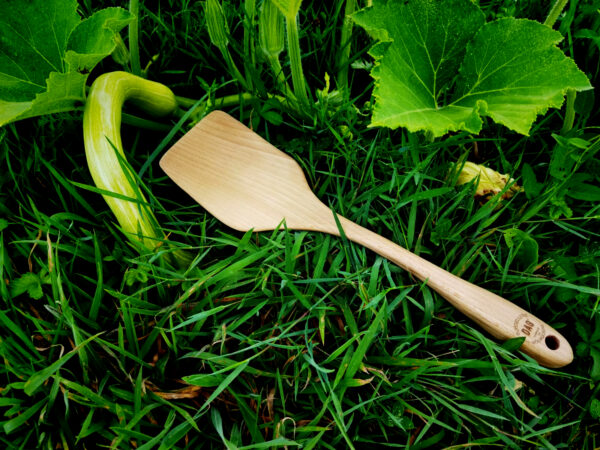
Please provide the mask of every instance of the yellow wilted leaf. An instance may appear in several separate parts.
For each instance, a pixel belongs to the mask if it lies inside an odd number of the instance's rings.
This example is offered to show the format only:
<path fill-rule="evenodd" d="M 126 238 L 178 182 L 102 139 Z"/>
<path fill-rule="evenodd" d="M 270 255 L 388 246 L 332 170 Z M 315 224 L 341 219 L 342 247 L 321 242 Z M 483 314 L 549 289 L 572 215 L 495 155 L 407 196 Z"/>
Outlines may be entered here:
<path fill-rule="evenodd" d="M 487 167 L 470 162 L 466 162 L 459 173 L 456 185 L 466 184 L 479 177 L 479 181 L 476 187 L 475 196 L 492 196 L 501 192 L 505 187 L 508 182 L 512 183 L 509 189 L 503 194 L 503 198 L 511 198 L 515 193 L 522 189 L 514 183 L 514 179 L 510 178 L 507 174 L 502 174 Z"/>

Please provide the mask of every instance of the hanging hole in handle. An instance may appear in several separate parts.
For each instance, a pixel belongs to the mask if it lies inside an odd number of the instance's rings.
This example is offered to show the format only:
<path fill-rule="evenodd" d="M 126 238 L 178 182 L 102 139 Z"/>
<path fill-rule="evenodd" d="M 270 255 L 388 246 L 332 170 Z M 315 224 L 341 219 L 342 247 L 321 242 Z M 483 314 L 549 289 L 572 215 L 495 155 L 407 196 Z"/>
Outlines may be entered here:
<path fill-rule="evenodd" d="M 551 350 L 556 350 L 560 347 L 560 343 L 559 339 L 555 336 L 551 335 L 547 336 L 546 335 L 545 342 L 546 346 Z"/>

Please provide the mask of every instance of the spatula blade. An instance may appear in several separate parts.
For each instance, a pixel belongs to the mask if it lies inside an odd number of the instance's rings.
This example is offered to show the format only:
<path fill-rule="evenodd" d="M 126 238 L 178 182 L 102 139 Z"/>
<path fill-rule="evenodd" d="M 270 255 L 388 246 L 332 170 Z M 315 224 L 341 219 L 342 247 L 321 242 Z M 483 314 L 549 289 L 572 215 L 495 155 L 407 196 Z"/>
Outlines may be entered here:
<path fill-rule="evenodd" d="M 318 230 L 324 213 L 328 218 L 332 214 L 311 191 L 300 167 L 294 159 L 279 150 L 235 119 L 222 111 L 214 111 L 203 119 L 168 150 L 160 161 L 160 166 L 172 180 L 215 217 L 230 227 L 240 231 L 252 229 L 259 231 L 276 229 L 284 219 L 288 228 Z"/>

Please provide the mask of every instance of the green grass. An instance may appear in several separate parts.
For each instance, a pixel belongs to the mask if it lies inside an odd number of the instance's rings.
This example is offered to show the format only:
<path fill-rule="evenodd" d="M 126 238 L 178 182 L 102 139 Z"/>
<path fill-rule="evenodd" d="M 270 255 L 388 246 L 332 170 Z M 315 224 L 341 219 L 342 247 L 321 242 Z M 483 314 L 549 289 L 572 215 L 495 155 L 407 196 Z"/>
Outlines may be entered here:
<path fill-rule="evenodd" d="M 515 348 L 515 343 L 494 341 L 427 287 L 391 263 L 346 240 L 315 233 L 283 229 L 260 233 L 239 233 L 225 227 L 185 195 L 158 169 L 157 158 L 191 123 L 187 120 L 170 141 L 159 144 L 169 131 L 123 125 L 122 134 L 129 161 L 142 176 L 157 218 L 173 243 L 156 254 L 141 254 L 123 236 L 100 195 L 79 186 L 93 184 L 85 163 L 80 114 L 74 113 L 25 121 L 0 129 L 0 377 L 0 440 L 5 448 L 269 448 L 460 447 L 465 446 L 587 448 L 600 447 L 600 403 L 596 398 L 600 376 L 600 205 L 581 195 L 563 196 L 566 180 L 580 179 L 598 187 L 600 170 L 597 108 L 593 97 L 580 95 L 574 128 L 560 141 L 564 111 L 554 110 L 538 120 L 528 138 L 489 123 L 480 135 L 456 134 L 430 143 L 422 134 L 368 128 L 371 81 L 365 69 L 349 69 L 349 98 L 321 95 L 326 72 L 336 80 L 344 1 L 325 5 L 305 0 L 299 20 L 304 73 L 316 111 L 308 117 L 267 97 L 286 94 L 266 63 L 244 66 L 242 6 L 224 4 L 232 36 L 229 44 L 233 59 L 254 87 L 253 99 L 222 106 L 300 162 L 315 193 L 334 210 L 476 284 L 504 296 L 548 322 L 566 336 L 577 352 L 573 363 L 560 371 L 543 368 Z M 207 94 L 211 99 L 241 93 L 217 48 L 210 44 L 201 7 L 192 2 L 166 1 L 159 7 L 141 2 L 140 55 L 142 70 L 155 54 L 147 77 L 167 84 L 179 95 L 199 99 Z M 485 205 L 473 197 L 473 186 L 454 187 L 448 169 L 462 156 L 510 174 L 527 189 L 509 200 Z M 568 36 L 563 47 L 597 85 L 598 48 L 577 34 L 581 29 L 600 30 L 596 10 L 584 2 L 572 2 L 555 27 Z M 511 15 L 544 20 L 545 2 L 481 2 L 488 16 Z M 350 62 L 368 62 L 369 39 L 354 27 Z M 190 263 L 176 268 L 163 255 L 176 249 L 187 252 Z M 509 247 L 505 232 L 519 229 L 528 237 Z M 288 78 L 291 74 L 285 51 L 280 60 Z M 119 69 L 116 63 L 106 60 L 101 70 Z M 82 2 L 82 12 L 90 13 L 89 2 Z M 524 179 L 527 165 L 535 176 Z"/>

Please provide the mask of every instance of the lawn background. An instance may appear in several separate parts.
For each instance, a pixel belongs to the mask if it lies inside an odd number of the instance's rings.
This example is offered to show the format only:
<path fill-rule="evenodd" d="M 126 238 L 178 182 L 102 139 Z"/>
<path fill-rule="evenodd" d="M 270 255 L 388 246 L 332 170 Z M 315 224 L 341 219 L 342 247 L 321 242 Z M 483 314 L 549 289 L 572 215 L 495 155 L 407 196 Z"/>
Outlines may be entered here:
<path fill-rule="evenodd" d="M 264 62 L 245 67 L 243 4 L 225 2 L 233 60 L 253 78 L 253 96 L 244 96 L 208 35 L 202 2 L 168 1 L 141 2 L 140 57 L 149 78 L 170 86 L 180 97 L 212 99 L 197 106 L 196 119 L 216 103 L 300 162 L 315 193 L 336 211 L 462 277 L 513 301 L 561 331 L 576 350 L 575 362 L 560 371 L 543 368 L 508 343 L 496 342 L 412 276 L 361 247 L 331 236 L 283 229 L 265 233 L 239 233 L 225 227 L 187 197 L 159 170 L 157 156 L 192 124 L 167 120 L 121 127 L 128 161 L 138 172 L 149 157 L 155 158 L 142 178 L 164 232 L 192 257 L 188 267 L 175 267 L 156 254 L 141 253 L 123 237 L 102 198 L 93 189 L 84 154 L 80 111 L 32 119 L 0 128 L 0 325 L 2 441 L 5 448 L 228 448 L 389 446 L 431 448 L 485 445 L 503 447 L 598 448 L 600 402 L 596 398 L 600 376 L 600 282 L 599 203 L 593 192 L 564 196 L 564 181 L 578 177 L 597 188 L 600 176 L 598 114 L 593 92 L 577 95 L 574 129 L 562 133 L 564 108 L 540 117 L 527 138 L 488 121 L 479 136 L 457 133 L 432 141 L 422 134 L 368 128 L 372 82 L 368 74 L 370 39 L 357 26 L 353 29 L 349 73 L 350 97 L 322 95 L 328 73 L 334 90 L 345 2 L 303 2 L 299 22 L 303 66 L 311 97 L 320 101 L 308 118 L 268 98 L 276 83 Z M 565 37 L 561 47 L 597 86 L 600 19 L 597 1 L 570 1 L 555 26 Z M 526 189 L 509 200 L 486 203 L 473 197 L 473 185 L 455 187 L 448 169 L 462 157 L 512 175 Z M 508 15 L 544 21 L 549 7 L 545 2 L 480 1 L 488 20 Z M 124 2 L 80 2 L 83 17 L 104 6 L 129 6 Z M 109 57 L 90 76 L 123 68 Z M 507 230 L 519 230 L 519 245 L 509 245 Z M 567 169 L 561 179 L 551 171 L 559 165 Z M 535 175 L 523 180 L 526 165 Z M 162 141 L 175 126 L 174 139 Z"/>

